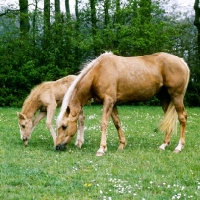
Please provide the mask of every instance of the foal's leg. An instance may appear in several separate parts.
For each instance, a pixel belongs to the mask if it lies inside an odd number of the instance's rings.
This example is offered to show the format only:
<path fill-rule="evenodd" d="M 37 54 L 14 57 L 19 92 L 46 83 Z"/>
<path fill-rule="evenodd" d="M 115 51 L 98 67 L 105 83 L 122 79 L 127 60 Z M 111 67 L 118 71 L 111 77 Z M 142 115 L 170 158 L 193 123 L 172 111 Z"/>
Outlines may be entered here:
<path fill-rule="evenodd" d="M 101 133 L 102 131 L 100 146 L 99 150 L 97 152 L 96 156 L 102 156 L 105 152 L 107 150 L 106 139 L 106 134 L 109 118 L 112 112 L 114 104 L 112 98 L 111 98 L 107 96 L 106 98 L 105 96 L 103 107 L 103 111 L 101 123 Z"/>
<path fill-rule="evenodd" d="M 34 118 L 33 125 L 33 129 L 37 124 L 37 123 L 43 119 L 47 114 L 46 112 L 41 112 L 41 110 L 35 119 Z"/>
<path fill-rule="evenodd" d="M 126 144 L 126 140 L 124 134 L 122 130 L 122 128 L 118 113 L 117 107 L 118 106 L 114 105 L 111 115 L 113 122 L 118 132 L 119 140 L 120 140 L 120 144 L 118 148 L 119 150 L 123 150 Z"/>
<path fill-rule="evenodd" d="M 85 118 L 82 108 L 78 118 L 78 129 L 77 138 L 75 144 L 78 148 L 82 148 L 81 147 L 84 142 L 84 122 Z"/>
<path fill-rule="evenodd" d="M 51 104 L 47 106 L 47 114 L 46 125 L 47 127 L 50 131 L 54 142 L 54 146 L 55 146 L 56 138 L 56 133 L 53 128 L 52 123 L 52 122 L 57 106 L 56 102 L 55 104 Z"/>

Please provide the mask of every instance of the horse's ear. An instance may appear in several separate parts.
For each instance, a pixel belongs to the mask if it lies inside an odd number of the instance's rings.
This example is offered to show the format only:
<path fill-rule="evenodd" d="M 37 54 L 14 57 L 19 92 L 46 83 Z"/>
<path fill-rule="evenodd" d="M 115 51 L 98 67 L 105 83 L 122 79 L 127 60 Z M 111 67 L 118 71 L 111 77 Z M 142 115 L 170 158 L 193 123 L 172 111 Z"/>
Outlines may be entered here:
<path fill-rule="evenodd" d="M 17 112 L 17 115 L 19 119 L 26 119 L 26 116 L 21 113 Z"/>
<path fill-rule="evenodd" d="M 70 107 L 68 105 L 66 109 L 66 114 L 69 115 L 70 111 Z"/>

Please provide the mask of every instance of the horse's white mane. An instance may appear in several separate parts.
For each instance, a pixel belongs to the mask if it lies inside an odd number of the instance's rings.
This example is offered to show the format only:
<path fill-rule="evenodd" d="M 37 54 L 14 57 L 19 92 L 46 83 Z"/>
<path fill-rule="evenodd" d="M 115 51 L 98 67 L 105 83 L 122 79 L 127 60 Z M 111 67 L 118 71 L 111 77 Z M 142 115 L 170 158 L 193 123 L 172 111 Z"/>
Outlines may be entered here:
<path fill-rule="evenodd" d="M 59 115 L 58 114 L 57 123 L 57 128 L 60 127 L 60 124 L 64 115 L 66 111 L 66 109 L 69 103 L 69 101 L 73 91 L 77 84 L 88 71 L 93 67 L 94 63 L 96 63 L 99 59 L 105 55 L 113 55 L 113 53 L 111 52 L 106 52 L 104 53 L 98 57 L 87 64 L 85 66 L 81 71 L 80 73 L 68 89 L 63 99 L 62 104 Z"/>

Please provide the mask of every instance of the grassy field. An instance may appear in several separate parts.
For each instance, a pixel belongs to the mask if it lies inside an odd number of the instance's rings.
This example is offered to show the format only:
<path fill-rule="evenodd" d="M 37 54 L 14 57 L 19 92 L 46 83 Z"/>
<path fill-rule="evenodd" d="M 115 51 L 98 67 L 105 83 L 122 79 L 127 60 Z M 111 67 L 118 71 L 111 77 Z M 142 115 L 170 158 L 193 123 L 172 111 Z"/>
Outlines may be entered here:
<path fill-rule="evenodd" d="M 85 127 L 85 142 L 81 149 L 77 149 L 74 145 L 74 139 L 70 144 L 65 152 L 58 152 L 54 150 L 52 139 L 49 132 L 45 126 L 45 121 L 42 121 L 35 129 L 33 133 L 28 147 L 24 147 L 19 135 L 19 131 L 16 112 L 21 110 L 16 108 L 0 108 L 0 199 L 13 200 L 88 200 L 156 200 L 183 199 L 200 199 L 200 108 L 187 108 L 188 114 L 188 120 L 186 140 L 186 146 L 180 154 L 174 154 L 173 151 L 178 143 L 179 137 L 179 132 L 172 135 L 171 145 L 164 151 L 157 150 L 160 144 L 161 146 L 164 137 L 164 133 L 154 131 L 163 115 L 162 111 L 160 107 L 135 106 L 119 106 L 119 113 L 127 141 L 127 145 L 123 151 L 117 151 L 119 142 L 116 129 L 110 120 L 107 139 L 108 151 L 103 157 L 95 157 L 96 152 L 99 148 L 100 138 L 100 123 L 102 108 L 101 106 L 85 106 L 84 111 L 86 116 Z"/>

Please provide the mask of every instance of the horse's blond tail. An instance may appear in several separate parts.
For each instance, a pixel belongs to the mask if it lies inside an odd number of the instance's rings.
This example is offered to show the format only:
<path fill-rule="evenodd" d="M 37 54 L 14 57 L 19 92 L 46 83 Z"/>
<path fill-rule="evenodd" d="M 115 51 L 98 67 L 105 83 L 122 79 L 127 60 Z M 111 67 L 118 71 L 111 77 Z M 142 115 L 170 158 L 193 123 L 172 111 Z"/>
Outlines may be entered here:
<path fill-rule="evenodd" d="M 175 106 L 174 106 L 172 101 L 171 101 L 166 112 L 164 117 L 159 126 L 159 128 L 161 131 L 170 133 L 174 131 L 176 127 L 177 117 L 177 113 L 175 109 Z"/>

